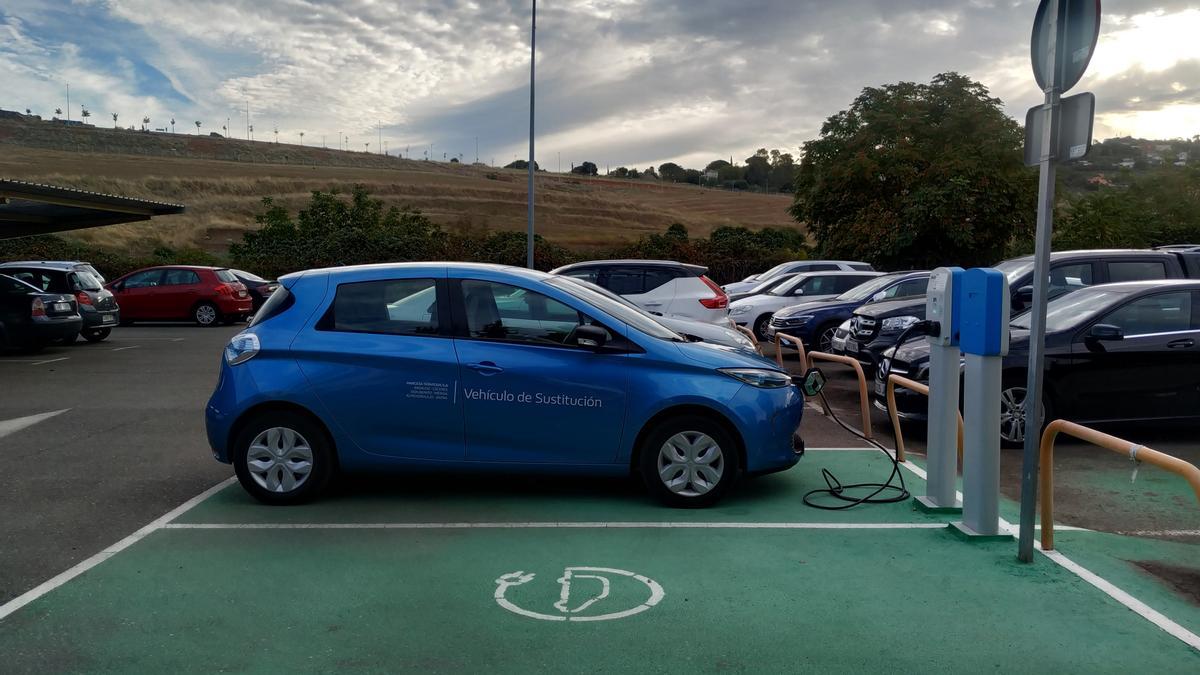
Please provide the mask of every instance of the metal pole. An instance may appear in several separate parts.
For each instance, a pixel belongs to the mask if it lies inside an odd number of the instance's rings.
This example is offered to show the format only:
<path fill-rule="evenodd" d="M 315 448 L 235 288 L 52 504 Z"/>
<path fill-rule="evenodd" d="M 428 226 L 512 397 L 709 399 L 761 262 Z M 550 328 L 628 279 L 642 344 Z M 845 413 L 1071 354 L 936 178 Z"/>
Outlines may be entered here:
<path fill-rule="evenodd" d="M 66 93 L 67 105 L 66 110 L 67 120 L 69 123 L 70 119 L 70 107 L 69 86 L 69 82 L 66 85 Z"/>
<path fill-rule="evenodd" d="M 527 244 L 527 268 L 534 269 L 534 227 L 535 223 L 534 210 L 535 184 L 535 145 L 534 141 L 535 99 L 536 24 L 536 0 L 532 0 L 531 29 L 530 107 L 529 136 L 528 181 L 528 221 Z"/>
<path fill-rule="evenodd" d="M 1053 22 L 1048 55 L 1050 70 L 1053 74 L 1050 85 L 1045 90 L 1044 114 L 1035 257 L 1027 382 L 1024 410 L 1024 442 L 1021 481 L 1021 515 L 1019 528 L 1018 559 L 1023 562 L 1031 562 L 1033 558 L 1034 524 L 1036 513 L 1042 409 L 1045 327 L 1048 296 L 1049 267 L 1055 196 L 1056 162 L 1054 154 L 1058 141 L 1060 66 L 1057 57 L 1057 41 L 1063 16 L 1064 3 L 1053 0 L 1054 4 L 1050 12 Z"/>

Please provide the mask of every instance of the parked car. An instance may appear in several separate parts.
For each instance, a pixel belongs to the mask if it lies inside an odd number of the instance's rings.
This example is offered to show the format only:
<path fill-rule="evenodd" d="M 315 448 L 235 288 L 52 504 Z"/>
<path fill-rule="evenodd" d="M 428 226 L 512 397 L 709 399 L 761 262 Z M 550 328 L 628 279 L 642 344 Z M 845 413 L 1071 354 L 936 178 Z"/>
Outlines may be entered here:
<path fill-rule="evenodd" d="M 766 329 L 766 338 L 772 341 L 777 331 L 786 333 L 800 339 L 807 349 L 828 352 L 833 348 L 834 336 L 839 325 L 850 319 L 854 311 L 868 303 L 896 299 L 924 296 L 928 287 L 929 272 L 923 271 L 889 273 L 869 280 L 832 299 L 806 301 L 775 312 Z"/>
<path fill-rule="evenodd" d="M 1085 424 L 1122 421 L 1200 419 L 1200 280 L 1155 280 L 1091 286 L 1051 300 L 1047 310 L 1044 402 L 1046 419 L 1066 419 Z M 1012 321 L 1009 354 L 1003 358 L 1001 428 L 1002 443 L 1019 447 L 1024 441 L 1024 412 L 1031 312 L 1026 312 Z M 886 410 L 883 370 L 925 383 L 928 379 L 929 341 L 922 339 L 910 341 L 896 349 L 893 357 L 885 358 L 875 380 L 874 397 L 876 406 Z M 906 419 L 925 419 L 928 407 L 925 396 L 896 388 L 897 415 Z"/>
<path fill-rule="evenodd" d="M 641 260 L 610 260 L 575 263 L 552 270 L 551 274 L 565 275 L 587 280 L 623 297 L 650 312 L 668 317 L 686 318 L 711 323 L 723 323 L 727 318 L 729 301 L 726 293 L 706 276 L 707 267 L 669 261 Z"/>
<path fill-rule="evenodd" d="M 252 273 L 236 269 L 229 270 L 246 288 L 252 301 L 253 312 L 257 312 L 279 285 L 276 281 L 268 280 Z"/>
<path fill-rule="evenodd" d="M 246 318 L 253 312 L 253 306 L 248 291 L 230 270 L 224 268 L 197 266 L 161 266 L 130 272 L 107 285 L 116 296 L 121 308 L 121 319 L 123 323 L 146 320 L 177 320 L 190 319 L 202 326 L 213 326 L 222 322 L 229 324 Z"/>
<path fill-rule="evenodd" d="M 248 328 L 228 342 L 217 386 L 206 408 L 207 435 L 216 460 L 233 464 L 241 485 L 256 499 L 277 505 L 315 498 L 336 469 L 345 472 L 440 469 L 623 476 L 637 472 L 653 495 L 673 506 L 705 506 L 716 502 L 739 476 L 788 469 L 803 450 L 794 438 L 805 397 L 789 375 L 761 356 L 685 340 L 644 314 L 567 279 L 531 270 L 493 265 L 416 263 L 333 268 L 289 274 Z"/>
<path fill-rule="evenodd" d="M 78 304 L 73 295 L 47 292 L 6 274 L 0 274 L 0 348 L 38 351 L 51 342 L 72 337 L 80 332 L 83 321 L 78 312 Z"/>
<path fill-rule="evenodd" d="M 3 264 L 18 266 L 25 266 L 49 264 L 61 265 L 70 269 L 89 273 L 103 284 L 107 281 L 102 274 L 89 262 L 75 261 L 37 261 L 27 260 L 25 261 L 11 261 Z"/>
<path fill-rule="evenodd" d="M 806 300 L 828 299 L 847 291 L 881 274 L 877 272 L 844 271 L 799 273 L 788 281 L 763 294 L 741 299 L 730 304 L 730 317 L 739 325 L 749 327 L 760 340 L 767 339 L 767 326 L 774 312 Z"/>
<path fill-rule="evenodd" d="M 1192 255 L 1200 259 L 1200 254 L 1149 250 L 1084 250 L 1051 253 L 1049 297 L 1053 298 L 1077 289 L 1097 284 L 1148 279 L 1187 278 Z M 884 351 L 894 346 L 904 329 L 925 318 L 926 300 L 922 295 L 907 301 L 901 300 L 869 304 L 855 311 L 850 334 L 845 343 L 841 353 L 857 358 L 867 370 L 873 370 Z M 1002 261 L 995 267 L 1007 275 L 1013 316 L 1027 309 L 1032 299 L 1033 260 L 1031 256 Z"/>
<path fill-rule="evenodd" d="M 73 295 L 77 303 L 79 313 L 82 319 L 82 326 L 79 332 L 63 339 L 67 343 L 74 342 L 79 335 L 90 342 L 101 342 L 109 336 L 113 327 L 119 324 L 120 316 L 119 307 L 112 293 L 102 287 L 104 282 L 78 263 L 68 262 L 43 262 L 39 263 L 0 263 L 0 272 L 35 286 L 44 292 Z"/>
<path fill-rule="evenodd" d="M 731 327 L 688 319 L 660 316 L 649 313 L 622 297 L 586 280 L 563 275 L 563 278 L 607 297 L 645 315 L 691 341 L 702 341 L 757 353 L 754 343 L 745 335 Z"/>
<path fill-rule="evenodd" d="M 747 291 L 727 294 L 731 303 L 744 298 L 765 293 L 786 282 L 798 274 L 798 272 L 775 275 L 769 279 L 758 283 L 753 287 Z"/>
<path fill-rule="evenodd" d="M 873 266 L 868 263 L 855 261 L 817 260 L 804 260 L 787 262 L 775 266 L 762 273 L 750 276 L 739 282 L 727 284 L 722 288 L 728 293 L 743 293 L 750 290 L 757 284 L 781 274 L 832 271 L 840 270 L 849 271 L 874 271 Z"/>

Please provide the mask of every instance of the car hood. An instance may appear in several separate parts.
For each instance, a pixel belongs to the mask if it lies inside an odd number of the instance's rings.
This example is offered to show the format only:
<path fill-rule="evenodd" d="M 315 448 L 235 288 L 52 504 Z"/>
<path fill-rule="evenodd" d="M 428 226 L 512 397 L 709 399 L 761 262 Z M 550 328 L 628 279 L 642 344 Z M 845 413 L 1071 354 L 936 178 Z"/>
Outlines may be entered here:
<path fill-rule="evenodd" d="M 854 309 L 861 304 L 856 301 L 841 301 L 833 299 L 826 300 L 812 300 L 789 306 L 775 313 L 777 317 L 784 318 L 801 314 L 814 312 L 847 309 Z"/>
<path fill-rule="evenodd" d="M 656 321 L 666 326 L 677 333 L 711 343 L 718 344 L 741 350 L 748 349 L 752 351 L 753 347 L 749 340 L 736 331 L 721 325 L 674 317 L 654 317 Z"/>
<path fill-rule="evenodd" d="M 922 366 L 928 361 L 930 353 L 929 342 L 923 338 L 916 338 L 908 341 L 896 349 L 892 357 L 895 361 L 913 366 Z M 1025 330 L 1013 329 L 1010 333 L 1009 355 L 1028 352 L 1029 332 Z"/>
<path fill-rule="evenodd" d="M 917 299 L 892 300 L 870 303 L 856 309 L 855 314 L 877 318 L 911 315 L 924 318 L 926 310 L 926 300 L 924 296 Z"/>
<path fill-rule="evenodd" d="M 756 353 L 722 345 L 704 342 L 694 343 L 677 343 L 676 346 L 682 356 L 691 361 L 712 368 L 769 368 L 775 370 L 779 370 L 778 366 L 772 361 Z"/>

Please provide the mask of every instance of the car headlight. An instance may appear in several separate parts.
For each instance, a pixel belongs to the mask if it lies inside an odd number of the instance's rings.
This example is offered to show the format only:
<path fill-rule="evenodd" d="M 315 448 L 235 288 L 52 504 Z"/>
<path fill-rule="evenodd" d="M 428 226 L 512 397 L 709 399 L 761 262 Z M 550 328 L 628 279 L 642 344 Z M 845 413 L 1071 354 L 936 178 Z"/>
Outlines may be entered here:
<path fill-rule="evenodd" d="M 246 362 L 258 353 L 260 349 L 260 343 L 256 334 L 250 333 L 240 333 L 232 338 L 225 348 L 224 353 L 226 361 L 231 366 Z"/>
<path fill-rule="evenodd" d="M 791 375 L 775 370 L 754 368 L 722 368 L 717 371 L 750 385 L 762 388 L 780 388 L 792 385 Z"/>
<path fill-rule="evenodd" d="M 738 305 L 730 308 L 729 315 L 739 315 L 744 314 L 750 311 L 750 307 L 746 305 Z"/>
<path fill-rule="evenodd" d="M 813 315 L 801 315 L 797 316 L 785 317 L 789 322 L 798 325 L 802 325 L 807 323 L 813 319 Z"/>
<path fill-rule="evenodd" d="M 900 331 L 906 329 L 920 320 L 917 316 L 901 316 L 899 317 L 885 318 L 882 322 L 881 331 Z"/>

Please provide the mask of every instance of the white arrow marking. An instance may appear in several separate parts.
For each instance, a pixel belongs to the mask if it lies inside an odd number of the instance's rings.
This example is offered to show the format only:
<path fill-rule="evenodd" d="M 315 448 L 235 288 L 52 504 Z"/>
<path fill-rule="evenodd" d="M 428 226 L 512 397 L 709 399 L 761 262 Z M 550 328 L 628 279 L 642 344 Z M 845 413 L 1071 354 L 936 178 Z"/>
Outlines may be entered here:
<path fill-rule="evenodd" d="M 71 409 L 62 409 L 60 410 L 28 416 L 9 420 L 0 421 L 0 438 L 4 437 L 48 419 L 69 411 Z"/>

